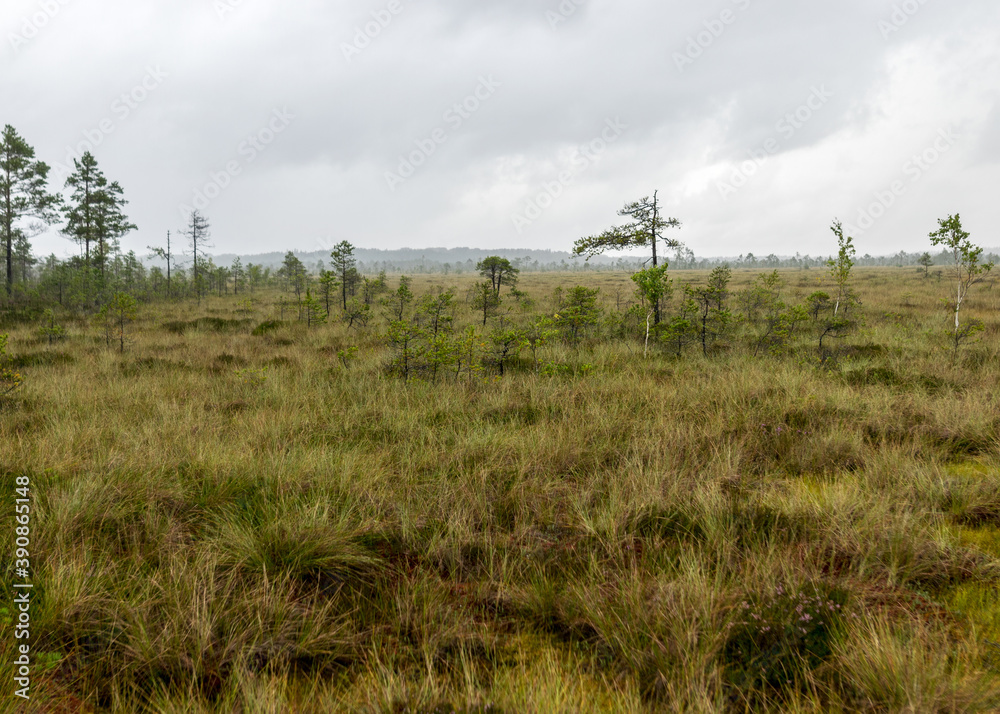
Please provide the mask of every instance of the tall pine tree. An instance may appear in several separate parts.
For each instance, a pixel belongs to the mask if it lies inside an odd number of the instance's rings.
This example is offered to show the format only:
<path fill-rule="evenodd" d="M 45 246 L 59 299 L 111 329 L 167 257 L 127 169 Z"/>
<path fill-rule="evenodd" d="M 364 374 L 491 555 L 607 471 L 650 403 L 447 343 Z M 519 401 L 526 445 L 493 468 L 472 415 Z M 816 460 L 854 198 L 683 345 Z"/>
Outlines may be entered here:
<path fill-rule="evenodd" d="M 199 263 L 199 253 L 203 254 L 205 249 L 212 246 L 207 242 L 210 235 L 210 224 L 207 218 L 198 210 L 193 210 L 186 228 L 181 231 L 189 240 L 193 258 L 193 271 L 192 278 L 200 305 L 204 284 L 201 267 Z"/>
<path fill-rule="evenodd" d="M 336 245 L 331 253 L 333 271 L 337 276 L 341 286 L 343 308 L 346 312 L 348 293 L 353 282 L 358 279 L 353 245 L 345 240 Z"/>
<path fill-rule="evenodd" d="M 109 183 L 90 152 L 86 152 L 80 159 L 74 159 L 75 172 L 67 178 L 66 187 L 72 190 L 70 205 L 66 209 L 67 225 L 63 232 L 84 247 L 87 267 L 96 264 L 100 271 L 102 285 L 105 277 L 105 269 L 109 255 L 117 249 L 119 239 L 136 228 L 123 213 L 126 203 L 121 186 L 116 182 Z M 95 251 L 93 257 L 91 253 L 92 245 Z"/>
<path fill-rule="evenodd" d="M 32 221 L 28 230 L 38 230 L 57 221 L 57 210 L 61 199 L 47 191 L 48 164 L 35 160 L 35 151 L 10 125 L 6 125 L 0 137 L 0 238 L 5 252 L 6 272 L 6 290 L 8 297 L 12 293 L 14 273 L 15 240 L 27 242 L 28 236 L 24 229 L 19 227 L 23 221 Z"/>

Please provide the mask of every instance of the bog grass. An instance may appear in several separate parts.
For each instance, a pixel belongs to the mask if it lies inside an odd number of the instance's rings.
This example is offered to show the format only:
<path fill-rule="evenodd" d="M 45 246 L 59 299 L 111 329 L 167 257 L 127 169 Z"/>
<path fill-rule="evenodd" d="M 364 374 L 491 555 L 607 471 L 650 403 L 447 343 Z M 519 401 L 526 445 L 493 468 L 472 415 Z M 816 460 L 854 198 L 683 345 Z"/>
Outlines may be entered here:
<path fill-rule="evenodd" d="M 543 359 L 570 368 L 542 375 L 525 363 L 507 372 L 433 383 L 389 377 L 379 319 L 366 331 L 333 324 L 310 328 L 271 307 L 277 295 L 257 295 L 257 314 L 247 317 L 234 298 L 144 306 L 121 355 L 85 322 L 66 319 L 67 339 L 48 345 L 29 323 L 5 328 L 23 385 L 0 403 L 0 487 L 11 505 L 17 475 L 31 478 L 35 601 L 32 608 L 33 696 L 43 712 L 724 712 L 765 711 L 976 712 L 1000 708 L 1000 391 L 1000 291 L 977 286 L 966 309 L 987 324 L 980 342 L 965 347 L 955 366 L 937 333 L 948 326 L 944 285 L 906 270 L 857 270 L 856 283 L 867 316 L 864 328 L 835 344 L 835 358 L 819 364 L 808 333 L 785 355 L 752 358 L 737 341 L 706 359 L 693 349 L 679 360 L 655 350 L 644 361 L 641 341 L 591 337 L 578 346 L 550 343 Z M 627 274 L 526 275 L 521 283 L 543 312 L 556 285 L 600 287 L 609 313 L 632 297 Z M 12 612 L 0 611 L 0 681 L 13 681 Z M 821 271 L 789 271 L 785 299 L 799 301 L 824 284 Z M 417 293 L 470 280 L 460 276 L 416 278 Z M 13 549 L 13 518 L 6 506 L 0 537 Z M 5 569 L 1 587 L 10 593 L 15 573 Z M 736 290 L 756 274 L 737 272 Z M 476 320 L 463 304 L 458 322 Z"/>

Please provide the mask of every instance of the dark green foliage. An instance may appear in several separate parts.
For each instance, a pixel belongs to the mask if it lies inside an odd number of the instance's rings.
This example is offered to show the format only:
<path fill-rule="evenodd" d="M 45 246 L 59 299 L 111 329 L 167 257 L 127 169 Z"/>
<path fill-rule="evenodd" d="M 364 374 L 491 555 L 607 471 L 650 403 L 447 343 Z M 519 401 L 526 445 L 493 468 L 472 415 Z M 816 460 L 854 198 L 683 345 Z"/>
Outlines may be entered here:
<path fill-rule="evenodd" d="M 574 246 L 574 253 L 589 258 L 611 250 L 625 250 L 637 247 L 651 247 L 652 268 L 659 267 L 658 242 L 663 239 L 667 248 L 682 248 L 679 241 L 664 238 L 662 234 L 666 228 L 681 228 L 681 223 L 675 218 L 664 218 L 661 213 L 661 208 L 658 198 L 658 192 L 654 192 L 652 199 L 645 197 L 637 201 L 627 204 L 618 212 L 619 216 L 630 218 L 633 222 L 614 227 L 596 236 L 591 236 L 579 239 Z M 659 300 L 653 298 L 651 302 L 654 312 L 654 324 L 659 324 L 661 316 Z"/>
<path fill-rule="evenodd" d="M 832 305 L 829 293 L 818 291 L 809 295 L 806 301 L 807 305 L 807 310 L 814 321 L 818 321 L 823 314 L 832 309 Z"/>
<path fill-rule="evenodd" d="M 486 410 L 483 414 L 483 420 L 488 423 L 495 424 L 513 424 L 523 426 L 532 426 L 550 421 L 553 417 L 558 415 L 558 411 L 551 406 L 545 408 L 529 405 L 510 405 Z"/>
<path fill-rule="evenodd" d="M 853 345 L 842 349 L 842 355 L 848 357 L 871 359 L 888 355 L 889 351 L 885 345 L 870 343 Z"/>
<path fill-rule="evenodd" d="M 406 382 L 421 367 L 420 358 L 422 349 L 420 328 L 403 320 L 392 320 L 389 325 L 387 333 L 387 340 L 393 351 L 393 355 L 388 365 L 388 372 L 400 377 Z"/>
<path fill-rule="evenodd" d="M 361 292 L 363 305 L 370 307 L 376 300 L 380 296 L 389 290 L 387 283 L 386 273 L 383 269 L 375 278 L 362 277 L 362 287 Z"/>
<path fill-rule="evenodd" d="M 397 702 L 391 710 L 391 714 L 506 714 L 502 709 L 493 704 L 487 704 L 468 707 L 458 706 L 448 703 L 442 703 L 426 706 L 413 706 L 405 702 Z"/>
<path fill-rule="evenodd" d="M 698 307 L 697 329 L 702 348 L 703 356 L 707 356 L 711 347 L 728 332 L 733 318 L 727 306 L 729 295 L 728 285 L 731 279 L 731 271 L 726 265 L 714 269 L 710 275 L 707 286 L 695 288 L 685 285 L 685 292 Z"/>
<path fill-rule="evenodd" d="M 305 315 L 307 327 L 311 327 L 325 323 L 329 314 L 325 311 L 321 302 L 312 296 L 311 291 L 307 288 L 305 297 L 301 302 L 302 311 Z"/>
<path fill-rule="evenodd" d="M 788 592 L 780 586 L 773 594 L 763 595 L 752 594 L 734 608 L 733 619 L 727 627 L 728 633 L 722 656 L 729 684 L 740 693 L 735 698 L 770 692 L 780 697 L 794 690 L 807 691 L 806 671 L 815 672 L 831 658 L 834 641 L 848 614 L 848 596 L 844 590 L 820 582 L 804 585 Z"/>
<path fill-rule="evenodd" d="M 6 293 L 9 298 L 13 294 L 15 243 L 27 240 L 19 225 L 26 221 L 39 221 L 43 224 L 50 225 L 55 222 L 60 201 L 59 197 L 48 193 L 46 183 L 50 167 L 43 162 L 35 160 L 35 151 L 17 132 L 12 126 L 6 125 L 0 135 L 0 242 L 5 253 L 6 271 Z"/>
<path fill-rule="evenodd" d="M 191 369 L 185 364 L 154 357 L 148 357 L 129 361 L 122 361 L 119 365 L 119 369 L 123 374 L 134 377 L 146 372 L 186 371 Z"/>
<path fill-rule="evenodd" d="M 937 393 L 953 385 L 937 376 L 925 374 L 915 374 L 884 365 L 873 365 L 866 367 L 847 371 L 842 374 L 844 381 L 852 386 L 860 388 L 875 386 L 887 387 L 899 391 L 923 390 L 932 394 Z"/>
<path fill-rule="evenodd" d="M 306 269 L 302 262 L 289 250 L 285 256 L 282 266 L 278 271 L 278 275 L 284 282 L 287 288 L 295 293 L 297 300 L 301 297 L 302 292 L 306 289 L 308 278 Z"/>
<path fill-rule="evenodd" d="M 38 328 L 39 335 L 51 345 L 55 342 L 64 339 L 66 335 L 65 328 L 61 325 L 57 324 L 54 310 L 48 309 L 45 312 L 42 323 Z"/>
<path fill-rule="evenodd" d="M 410 306 L 415 300 L 415 296 L 411 288 L 412 280 L 407 276 L 403 275 L 396 290 L 388 294 L 383 300 L 383 304 L 390 321 L 403 321 Z"/>
<path fill-rule="evenodd" d="M 686 295 L 673 315 L 659 325 L 655 333 L 664 346 L 677 357 L 681 357 L 686 346 L 694 342 L 698 336 L 698 326 L 697 321 L 698 305 L 691 297 Z"/>
<path fill-rule="evenodd" d="M 599 289 L 593 289 L 577 285 L 560 296 L 558 311 L 554 319 L 554 324 L 561 329 L 568 342 L 575 345 L 587 334 L 590 329 L 597 324 L 602 310 L 598 303 Z"/>
<path fill-rule="evenodd" d="M 353 295 L 357 285 L 362 280 L 357 271 L 357 262 L 354 256 L 354 247 L 349 241 L 343 241 L 335 246 L 331 254 L 332 271 L 340 285 L 342 307 L 346 312 L 348 296 Z"/>
<path fill-rule="evenodd" d="M 490 256 L 477 264 L 476 269 L 490 284 L 498 300 L 502 286 L 507 286 L 512 289 L 516 287 L 519 273 L 519 269 L 513 266 L 509 260 L 496 256 Z"/>
<path fill-rule="evenodd" d="M 329 314 L 331 310 L 331 306 L 336 290 L 340 284 L 338 279 L 336 273 L 322 269 L 319 275 L 319 288 L 318 295 L 324 306 L 326 312 Z"/>
<path fill-rule="evenodd" d="M 755 502 L 744 502 L 738 498 L 734 498 L 728 509 L 729 524 L 736 542 L 743 548 L 756 548 L 773 541 L 788 543 L 797 542 L 809 532 L 809 526 L 803 518 L 785 513 L 774 508 Z"/>
<path fill-rule="evenodd" d="M 859 387 L 879 385 L 880 386 L 899 387 L 907 384 L 907 380 L 893 369 L 886 367 L 868 367 L 868 368 L 852 371 L 845 374 L 846 381 L 853 386 Z"/>
<path fill-rule="evenodd" d="M 242 366 L 247 364 L 247 362 L 244 358 L 238 357 L 228 353 L 222 353 L 215 358 L 215 363 L 223 367 L 236 366 Z"/>
<path fill-rule="evenodd" d="M 85 248 L 85 258 L 89 269 L 92 265 L 98 269 L 99 288 L 103 289 L 107 280 L 106 274 L 112 254 L 118 252 L 118 240 L 138 227 L 131 223 L 123 211 L 128 202 L 124 199 L 122 187 L 116 182 L 108 182 L 92 154 L 88 151 L 79 159 L 74 159 L 75 172 L 66 179 L 66 187 L 72 189 L 71 203 L 66 206 L 67 225 L 65 233 Z"/>
<path fill-rule="evenodd" d="M 673 506 L 666 507 L 658 506 L 647 508 L 635 516 L 633 529 L 637 536 L 644 538 L 654 538 L 665 541 L 682 541 L 687 540 L 700 541 L 707 537 L 702 524 L 692 516 L 689 509 Z"/>
<path fill-rule="evenodd" d="M 653 318 L 653 325 L 659 324 L 662 308 L 669 300 L 673 291 L 672 281 L 667 276 L 668 265 L 665 260 L 662 265 L 646 268 L 632 275 L 632 279 L 636 284 L 641 303 L 635 308 L 639 310 L 640 318 L 645 318 L 645 334 L 647 345 L 650 332 L 650 318 Z"/>
<path fill-rule="evenodd" d="M 482 315 L 482 325 L 485 326 L 489 318 L 495 315 L 501 303 L 500 297 L 494 290 L 490 283 L 488 281 L 475 284 L 471 291 L 471 302 L 473 307 L 477 313 Z"/>
<path fill-rule="evenodd" d="M 509 362 L 517 358 L 521 351 L 528 346 L 524 329 L 505 316 L 501 315 L 495 321 L 493 327 L 489 333 L 489 343 L 490 350 L 486 361 L 493 366 L 497 367 L 501 376 L 505 374 L 505 368 Z"/>
<path fill-rule="evenodd" d="M 933 259 L 929 252 L 925 252 L 918 258 L 918 264 L 921 266 L 925 279 L 930 277 L 930 269 L 933 265 Z"/>
<path fill-rule="evenodd" d="M 57 366 L 71 364 L 76 361 L 72 355 L 65 352 L 46 351 L 42 352 L 24 353 L 19 355 L 9 357 L 6 363 L 9 367 L 17 368 Z"/>
<path fill-rule="evenodd" d="M 577 241 L 574 248 L 575 254 L 592 257 L 608 250 L 623 250 L 636 247 L 651 247 L 654 268 L 657 264 L 657 242 L 665 228 L 680 228 L 680 222 L 674 218 L 663 218 L 658 200 L 658 192 L 654 192 L 653 198 L 645 197 L 637 201 L 626 204 L 624 208 L 618 212 L 619 216 L 631 218 L 632 223 L 614 227 L 597 236 L 586 237 Z M 676 247 L 680 245 L 675 241 L 667 241 L 667 247 Z"/>
<path fill-rule="evenodd" d="M 98 318 L 105 332 L 105 340 L 109 346 L 113 343 L 117 343 L 120 352 L 124 352 L 126 344 L 132 341 L 128 336 L 129 325 L 137 318 L 138 304 L 134 297 L 126 293 L 116 292 L 111 297 L 110 301 L 101 308 Z"/>
<path fill-rule="evenodd" d="M 245 319 L 241 320 L 210 317 L 204 317 L 189 321 L 175 321 L 162 324 L 164 330 L 173 334 L 181 335 L 191 330 L 199 330 L 205 332 L 223 333 L 237 331 L 253 324 L 251 320 Z M 273 321 L 262 323 L 262 325 L 274 324 L 276 328 L 284 323 Z M 256 329 L 260 329 L 259 325 L 252 334 L 257 334 Z"/>

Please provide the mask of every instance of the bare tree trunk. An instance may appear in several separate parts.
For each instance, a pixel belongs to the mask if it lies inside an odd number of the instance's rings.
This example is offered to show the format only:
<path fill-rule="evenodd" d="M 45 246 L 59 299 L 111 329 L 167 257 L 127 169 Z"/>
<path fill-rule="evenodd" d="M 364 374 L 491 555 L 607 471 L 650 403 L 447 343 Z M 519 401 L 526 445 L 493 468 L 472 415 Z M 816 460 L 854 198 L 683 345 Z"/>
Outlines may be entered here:
<path fill-rule="evenodd" d="M 650 318 L 653 314 L 649 311 L 646 318 L 646 333 L 645 340 L 644 359 L 648 359 L 648 351 L 650 332 Z"/>

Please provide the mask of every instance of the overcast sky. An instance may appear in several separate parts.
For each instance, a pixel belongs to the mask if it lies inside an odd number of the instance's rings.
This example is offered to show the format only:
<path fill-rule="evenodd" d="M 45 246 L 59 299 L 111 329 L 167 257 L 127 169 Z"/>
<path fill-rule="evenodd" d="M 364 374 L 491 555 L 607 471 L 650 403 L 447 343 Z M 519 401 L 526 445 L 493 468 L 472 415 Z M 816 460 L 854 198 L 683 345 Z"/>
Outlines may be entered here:
<path fill-rule="evenodd" d="M 609 228 L 624 203 L 658 191 L 668 213 L 684 223 L 679 237 L 699 255 L 828 254 L 837 247 L 827 226 L 838 216 L 854 233 L 859 254 L 923 250 L 938 218 L 959 211 L 975 243 L 1000 246 L 1000 4 L 993 0 L 842 0 L 836 3 L 795 0 L 342 0 L 171 0 L 1 0 L 0 14 L 3 115 L 53 168 L 53 188 L 61 188 L 71 159 L 90 147 L 106 175 L 123 186 L 137 230 L 122 242 L 139 253 L 182 227 L 189 208 L 201 207 L 211 222 L 215 252 L 316 251 L 343 239 L 371 248 L 450 246 L 570 249 L 576 238 Z M 37 252 L 71 254 L 76 246 L 55 233 L 34 240 Z"/>

